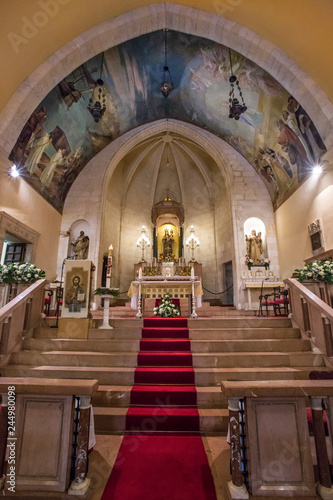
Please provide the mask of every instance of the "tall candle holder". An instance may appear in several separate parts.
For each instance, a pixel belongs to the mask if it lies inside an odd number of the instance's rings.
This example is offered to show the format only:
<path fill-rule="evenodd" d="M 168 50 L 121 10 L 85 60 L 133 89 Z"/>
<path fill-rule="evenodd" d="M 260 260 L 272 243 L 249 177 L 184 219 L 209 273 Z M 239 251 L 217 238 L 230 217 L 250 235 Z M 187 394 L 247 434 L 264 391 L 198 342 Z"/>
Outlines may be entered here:
<path fill-rule="evenodd" d="M 109 313 L 110 301 L 113 297 L 113 295 L 112 295 L 107 294 L 100 297 L 104 299 L 104 301 L 103 324 L 98 328 L 103 329 L 113 329 L 113 328 L 109 323 Z M 106 288 L 110 288 L 111 280 L 112 263 L 113 245 L 110 245 L 108 255 L 107 267 L 106 282 Z"/>

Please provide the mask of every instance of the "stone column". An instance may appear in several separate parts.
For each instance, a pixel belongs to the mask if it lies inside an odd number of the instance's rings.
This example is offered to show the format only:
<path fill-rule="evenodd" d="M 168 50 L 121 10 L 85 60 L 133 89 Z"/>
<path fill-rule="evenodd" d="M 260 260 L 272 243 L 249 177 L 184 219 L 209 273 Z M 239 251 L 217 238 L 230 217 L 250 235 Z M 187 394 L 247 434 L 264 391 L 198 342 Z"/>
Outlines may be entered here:
<path fill-rule="evenodd" d="M 4 488 L 5 481 L 4 466 L 6 450 L 7 445 L 8 429 L 8 394 L 1 394 L 2 398 L 0 416 L 0 490 Z"/>
<path fill-rule="evenodd" d="M 243 479 L 241 461 L 241 446 L 240 435 L 239 412 L 240 407 L 239 404 L 239 398 L 228 398 L 229 420 L 230 443 L 231 463 L 231 469 L 232 481 L 228 482 L 228 486 L 229 494 L 232 499 L 249 499 L 249 494 L 244 483 Z"/>
<path fill-rule="evenodd" d="M 79 421 L 77 445 L 77 451 L 75 471 L 75 478 L 68 491 L 69 495 L 83 496 L 87 493 L 91 480 L 86 477 L 87 473 L 87 464 L 88 452 L 89 434 L 91 407 L 91 396 L 80 396 L 80 406 Z"/>
<path fill-rule="evenodd" d="M 311 397 L 311 404 L 313 423 L 313 430 L 314 434 L 318 468 L 319 482 L 317 485 L 317 492 L 323 500 L 329 499 L 333 499 L 333 491 L 331 478 L 330 467 L 327 450 L 323 416 L 322 398 L 318 397 Z"/>

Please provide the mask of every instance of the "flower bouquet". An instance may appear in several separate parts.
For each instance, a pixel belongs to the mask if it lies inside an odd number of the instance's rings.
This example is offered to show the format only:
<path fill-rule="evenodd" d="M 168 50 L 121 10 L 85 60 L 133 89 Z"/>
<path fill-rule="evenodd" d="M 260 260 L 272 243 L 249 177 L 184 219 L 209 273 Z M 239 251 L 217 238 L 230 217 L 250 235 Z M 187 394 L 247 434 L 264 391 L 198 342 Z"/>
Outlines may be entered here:
<path fill-rule="evenodd" d="M 265 266 L 266 271 L 268 269 L 270 264 L 270 260 L 267 258 L 263 259 L 262 258 L 260 262 L 261 264 L 261 265 Z"/>
<path fill-rule="evenodd" d="M 315 261 L 311 263 L 307 264 L 301 269 L 295 269 L 292 276 L 294 278 L 301 282 L 308 280 L 320 281 L 329 284 L 333 284 L 333 263 L 332 259 L 329 259 L 325 261 Z"/>
<path fill-rule="evenodd" d="M 250 271 L 251 270 L 251 266 L 252 267 L 254 263 L 253 259 L 251 259 L 247 254 L 245 257 L 245 263 Z"/>
<path fill-rule="evenodd" d="M 0 282 L 7 283 L 30 284 L 34 283 L 40 279 L 45 278 L 45 272 L 34 265 L 29 263 L 13 263 L 6 265 L 0 265 Z"/>
<path fill-rule="evenodd" d="M 180 311 L 179 307 L 172 303 L 172 298 L 171 300 L 168 294 L 166 294 L 161 300 L 160 304 L 159 306 L 154 308 L 154 316 L 159 316 L 163 318 L 166 318 L 180 316 Z"/>

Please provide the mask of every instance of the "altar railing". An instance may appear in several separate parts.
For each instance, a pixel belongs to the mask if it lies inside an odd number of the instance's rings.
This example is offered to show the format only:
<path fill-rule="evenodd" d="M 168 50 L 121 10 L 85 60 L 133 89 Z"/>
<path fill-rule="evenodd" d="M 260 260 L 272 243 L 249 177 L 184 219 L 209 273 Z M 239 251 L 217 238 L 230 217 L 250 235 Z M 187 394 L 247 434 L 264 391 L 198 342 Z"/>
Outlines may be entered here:
<path fill-rule="evenodd" d="M 6 498 L 20 494 L 20 498 L 35 498 L 33 492 L 64 492 L 70 487 L 69 494 L 81 496 L 86 494 L 90 481 L 87 477 L 88 448 L 94 445 L 93 441 L 89 443 L 89 435 L 94 438 L 93 428 L 90 424 L 91 413 L 91 399 L 98 387 L 98 380 L 41 379 L 37 378 L 12 378 L 0 377 L 1 410 L 0 415 L 0 490 L 4 488 Z M 4 469 L 6 449 L 9 455 L 7 470 Z M 45 493 L 45 497 L 52 494 Z"/>
<path fill-rule="evenodd" d="M 332 498 L 333 493 L 329 457 L 332 453 L 333 443 L 332 435 L 333 425 L 333 380 L 272 380 L 268 381 L 222 381 L 222 392 L 228 399 L 230 430 L 230 444 L 232 479 L 228 484 L 229 498 L 235 499 L 244 498 L 268 498 L 283 497 L 313 500 L 317 498 L 316 493 L 323 499 Z M 322 408 L 326 409 L 329 438 L 326 442 Z M 308 426 L 308 411 L 311 415 L 313 438 Z M 311 449 L 316 456 L 316 466 L 313 461 Z M 327 444 L 331 450 L 328 454 Z"/>

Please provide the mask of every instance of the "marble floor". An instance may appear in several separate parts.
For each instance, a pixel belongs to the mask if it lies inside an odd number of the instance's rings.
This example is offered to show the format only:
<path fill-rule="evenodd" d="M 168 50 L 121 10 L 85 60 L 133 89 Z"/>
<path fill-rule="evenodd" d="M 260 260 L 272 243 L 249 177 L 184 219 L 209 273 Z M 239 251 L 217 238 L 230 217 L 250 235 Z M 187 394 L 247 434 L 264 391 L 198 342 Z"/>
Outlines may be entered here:
<path fill-rule="evenodd" d="M 122 439 L 123 435 L 96 435 L 96 444 L 93 451 L 89 457 L 89 470 L 88 475 L 92 482 L 89 496 L 89 500 L 100 500 L 105 486 L 116 458 Z M 225 485 L 230 480 L 229 467 L 229 461 L 230 455 L 229 446 L 226 441 L 226 437 L 214 436 L 203 437 L 204 445 L 212 472 L 216 489 L 217 496 L 217 500 L 228 500 L 225 491 Z M 133 499 L 123 499 L 127 500 Z"/>

